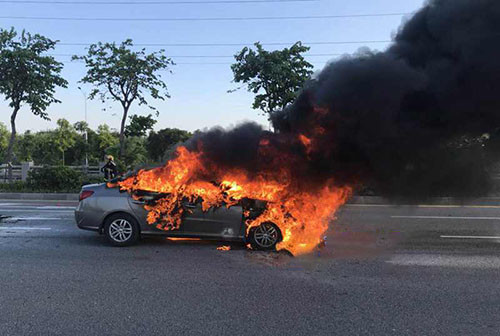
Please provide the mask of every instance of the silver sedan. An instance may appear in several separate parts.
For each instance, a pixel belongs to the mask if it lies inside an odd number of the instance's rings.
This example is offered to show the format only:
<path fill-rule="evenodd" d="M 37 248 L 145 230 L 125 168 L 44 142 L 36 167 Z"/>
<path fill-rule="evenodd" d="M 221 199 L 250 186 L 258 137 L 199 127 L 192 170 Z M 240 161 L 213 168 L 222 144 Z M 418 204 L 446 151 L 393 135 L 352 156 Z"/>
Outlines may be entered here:
<path fill-rule="evenodd" d="M 244 215 L 243 210 L 253 211 L 253 209 L 237 205 L 229 208 L 225 207 L 212 208 L 207 211 L 202 211 L 201 204 L 185 202 L 183 206 L 188 209 L 178 230 L 163 231 L 146 222 L 147 212 L 144 208 L 144 202 L 150 197 L 147 193 L 139 200 L 135 200 L 126 192 L 120 192 L 118 188 L 108 188 L 105 183 L 84 186 L 81 191 L 79 204 L 75 211 L 76 225 L 81 229 L 96 231 L 105 235 L 111 244 L 117 246 L 126 246 L 136 243 L 142 235 L 158 235 L 172 237 L 212 239 L 230 241 L 242 241 L 251 244 L 254 249 L 274 249 L 276 244 L 283 238 L 279 229 L 275 224 L 268 222 L 250 230 L 247 235 Z"/>

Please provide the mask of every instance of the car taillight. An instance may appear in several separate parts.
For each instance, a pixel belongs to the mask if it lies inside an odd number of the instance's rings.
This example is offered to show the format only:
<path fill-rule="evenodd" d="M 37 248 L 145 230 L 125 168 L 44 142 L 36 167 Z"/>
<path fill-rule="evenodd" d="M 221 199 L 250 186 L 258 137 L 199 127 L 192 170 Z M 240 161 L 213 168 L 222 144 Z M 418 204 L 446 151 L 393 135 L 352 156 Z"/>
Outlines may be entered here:
<path fill-rule="evenodd" d="M 81 201 L 93 195 L 95 191 L 85 190 L 81 192 L 79 196 L 79 201 Z"/>

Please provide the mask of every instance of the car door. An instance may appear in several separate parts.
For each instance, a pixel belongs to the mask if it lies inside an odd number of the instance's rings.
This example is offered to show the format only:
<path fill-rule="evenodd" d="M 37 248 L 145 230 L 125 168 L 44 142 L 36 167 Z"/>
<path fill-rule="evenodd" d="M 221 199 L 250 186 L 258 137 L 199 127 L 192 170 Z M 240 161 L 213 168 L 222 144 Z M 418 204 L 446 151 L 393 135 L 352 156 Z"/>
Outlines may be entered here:
<path fill-rule="evenodd" d="M 205 212 L 205 219 L 214 230 L 216 230 L 216 234 L 221 237 L 228 238 L 235 238 L 242 237 L 244 233 L 243 216 L 243 210 L 241 206 L 237 205 L 228 208 L 228 207 L 224 205 L 220 207 L 212 208 Z"/>
<path fill-rule="evenodd" d="M 138 218 L 140 227 L 142 232 L 155 233 L 161 233 L 164 231 L 157 229 L 155 225 L 148 224 L 147 219 L 148 211 L 144 207 L 145 203 L 144 199 L 149 199 L 145 196 L 142 198 L 137 200 L 132 198 L 133 197 L 128 197 L 129 205 L 136 216 Z"/>
<path fill-rule="evenodd" d="M 183 202 L 183 206 L 185 211 L 182 222 L 178 230 L 172 230 L 167 233 L 170 235 L 188 235 L 201 236 L 216 237 L 221 236 L 221 226 L 222 224 L 210 219 L 202 210 L 201 201 L 192 203 L 190 202 Z M 143 232 L 158 233 L 166 233 L 163 230 L 157 229 L 155 225 L 149 225 L 147 222 L 148 211 L 144 209 L 145 200 L 152 199 L 146 195 L 137 200 L 129 197 L 129 204 L 133 211 L 140 220 L 141 228 Z"/>
<path fill-rule="evenodd" d="M 210 220 L 206 212 L 203 211 L 201 201 L 195 202 L 194 203 L 185 201 L 187 202 L 183 202 L 184 214 L 182 222 L 180 227 L 182 232 L 187 233 L 191 235 L 213 237 L 218 237 L 220 230 L 220 225 Z"/>

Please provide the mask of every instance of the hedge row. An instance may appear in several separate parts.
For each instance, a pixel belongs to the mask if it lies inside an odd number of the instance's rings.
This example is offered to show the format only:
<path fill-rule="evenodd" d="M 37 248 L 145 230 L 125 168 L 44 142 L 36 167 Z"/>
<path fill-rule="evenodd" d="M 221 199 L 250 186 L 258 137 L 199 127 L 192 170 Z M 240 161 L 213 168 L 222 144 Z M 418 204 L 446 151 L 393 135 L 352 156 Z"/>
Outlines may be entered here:
<path fill-rule="evenodd" d="M 0 183 L 0 192 L 46 192 L 75 193 L 79 192 L 82 186 L 88 184 L 104 182 L 102 177 L 89 176 L 70 168 L 63 166 L 58 166 L 54 167 L 45 167 L 38 169 L 30 170 L 26 181 L 18 181 L 11 183 Z"/>

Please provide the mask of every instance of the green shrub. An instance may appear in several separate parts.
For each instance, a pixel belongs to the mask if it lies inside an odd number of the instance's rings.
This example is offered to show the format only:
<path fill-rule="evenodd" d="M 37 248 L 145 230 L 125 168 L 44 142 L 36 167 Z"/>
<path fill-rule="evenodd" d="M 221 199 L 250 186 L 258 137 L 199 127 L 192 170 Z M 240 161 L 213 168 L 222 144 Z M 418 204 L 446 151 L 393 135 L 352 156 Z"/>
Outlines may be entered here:
<path fill-rule="evenodd" d="M 102 176 L 96 176 L 82 175 L 82 181 L 81 185 L 83 186 L 84 185 L 100 183 L 105 182 L 104 177 Z"/>
<path fill-rule="evenodd" d="M 88 176 L 68 167 L 62 166 L 56 166 L 54 167 L 46 167 L 30 170 L 26 183 L 26 186 L 33 192 L 79 192 L 82 185 L 103 182 L 103 178 Z"/>
<path fill-rule="evenodd" d="M 14 181 L 16 182 L 8 183 L 0 183 L 0 191 L 3 192 L 30 192 L 31 188 L 28 186 L 26 182 L 20 181 Z"/>
<path fill-rule="evenodd" d="M 80 173 L 70 168 L 63 166 L 56 166 L 54 167 L 46 167 L 30 170 L 27 179 L 27 183 L 30 187 L 38 189 L 57 190 L 73 190 L 78 188 L 81 186 L 82 178 Z"/>

